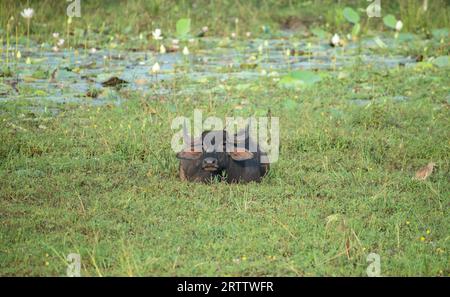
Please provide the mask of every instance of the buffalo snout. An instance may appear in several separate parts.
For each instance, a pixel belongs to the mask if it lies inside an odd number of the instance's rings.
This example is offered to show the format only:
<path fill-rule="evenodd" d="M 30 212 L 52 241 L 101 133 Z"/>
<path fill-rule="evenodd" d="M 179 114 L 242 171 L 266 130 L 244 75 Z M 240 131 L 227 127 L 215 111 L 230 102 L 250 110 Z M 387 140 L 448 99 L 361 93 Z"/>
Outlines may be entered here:
<path fill-rule="evenodd" d="M 202 169 L 203 169 L 207 171 L 217 171 L 219 168 L 219 162 L 217 158 L 213 157 L 207 157 L 203 159 L 202 165 Z"/>

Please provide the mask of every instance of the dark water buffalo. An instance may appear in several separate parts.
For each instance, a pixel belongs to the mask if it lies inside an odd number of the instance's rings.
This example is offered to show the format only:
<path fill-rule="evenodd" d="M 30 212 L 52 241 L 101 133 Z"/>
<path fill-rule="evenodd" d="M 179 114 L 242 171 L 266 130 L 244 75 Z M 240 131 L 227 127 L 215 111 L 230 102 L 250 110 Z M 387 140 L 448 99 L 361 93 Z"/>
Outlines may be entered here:
<path fill-rule="evenodd" d="M 242 137 L 242 131 L 233 138 L 229 139 L 225 130 L 203 132 L 200 138 L 193 139 L 188 136 L 184 126 L 183 135 L 186 144 L 191 140 L 191 146 L 184 148 L 181 152 L 177 153 L 177 158 L 180 159 L 179 172 L 181 180 L 201 182 L 208 182 L 216 178 L 221 178 L 225 174 L 227 183 L 256 182 L 260 182 L 263 176 L 268 172 L 269 164 L 265 164 L 261 163 L 261 156 L 266 154 L 260 150 L 258 145 L 249 137 L 248 126 L 245 131 L 245 138 L 244 143 L 238 143 L 238 139 Z"/>
<path fill-rule="evenodd" d="M 247 126 L 245 130 L 245 136 L 243 140 L 239 140 L 243 135 L 243 131 L 242 131 L 235 135 L 233 139 L 228 139 L 227 163 L 225 167 L 227 179 L 227 182 L 231 183 L 252 182 L 250 181 L 260 182 L 262 178 L 266 175 L 269 169 L 269 163 L 261 163 L 261 157 L 266 155 L 261 150 L 259 146 L 249 135 L 249 127 Z M 234 149 L 230 151 L 230 147 Z"/>
<path fill-rule="evenodd" d="M 175 156 L 180 160 L 179 171 L 179 175 L 181 180 L 201 182 L 209 182 L 218 176 L 219 178 L 224 171 L 224 167 L 226 164 L 226 155 L 223 151 L 224 144 L 226 140 L 226 131 L 204 131 L 200 138 L 193 139 L 188 136 L 185 126 L 183 129 L 183 137 L 186 143 L 192 142 L 191 143 L 190 147 L 186 147 Z"/>

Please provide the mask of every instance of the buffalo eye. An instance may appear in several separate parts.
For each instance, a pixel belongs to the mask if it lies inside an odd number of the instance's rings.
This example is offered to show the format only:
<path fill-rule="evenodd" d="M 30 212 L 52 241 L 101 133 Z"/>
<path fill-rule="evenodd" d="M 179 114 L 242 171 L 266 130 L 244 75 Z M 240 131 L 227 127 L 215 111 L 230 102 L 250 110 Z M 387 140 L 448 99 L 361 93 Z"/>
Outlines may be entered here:
<path fill-rule="evenodd" d="M 237 161 L 244 161 L 252 159 L 254 156 L 255 155 L 251 152 L 246 150 L 247 151 L 237 152 L 229 152 L 230 157 L 234 160 Z"/>

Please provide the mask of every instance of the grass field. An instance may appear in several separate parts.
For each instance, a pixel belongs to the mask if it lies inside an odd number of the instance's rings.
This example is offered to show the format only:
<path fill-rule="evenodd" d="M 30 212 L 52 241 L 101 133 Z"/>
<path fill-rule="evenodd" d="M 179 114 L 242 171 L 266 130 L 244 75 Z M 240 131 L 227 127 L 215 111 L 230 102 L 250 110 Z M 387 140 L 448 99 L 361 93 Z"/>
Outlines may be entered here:
<path fill-rule="evenodd" d="M 438 67 L 425 63 L 412 67 L 377 68 L 372 65 L 354 63 L 329 71 L 320 81 L 306 88 L 283 88 L 270 75 L 244 82 L 238 78 L 193 79 L 187 74 L 153 84 L 149 93 L 125 87 L 110 96 L 121 97 L 121 104 L 94 104 L 97 99 L 85 98 L 86 104 L 64 103 L 34 98 L 25 77 L 18 87 L 26 96 L 0 102 L 0 275 L 47 276 L 62 276 L 66 274 L 68 253 L 81 254 L 82 276 L 366 276 L 367 254 L 380 254 L 382 276 L 450 276 L 450 218 L 449 214 L 450 190 L 450 81 L 448 67 Z M 246 116 L 265 113 L 268 109 L 280 119 L 280 157 L 262 183 L 231 185 L 219 182 L 204 184 L 181 182 L 178 177 L 178 161 L 170 146 L 172 119 L 181 115 L 192 117 L 194 108 L 201 109 L 205 116 Z M 438 164 L 431 176 L 425 181 L 413 180 L 415 172 L 429 162 Z M 426 54 L 431 57 L 449 53 L 445 47 L 429 44 Z M 422 48 L 403 48 L 403 54 L 423 52 Z M 160 87 L 169 91 L 163 94 L 156 92 Z"/>

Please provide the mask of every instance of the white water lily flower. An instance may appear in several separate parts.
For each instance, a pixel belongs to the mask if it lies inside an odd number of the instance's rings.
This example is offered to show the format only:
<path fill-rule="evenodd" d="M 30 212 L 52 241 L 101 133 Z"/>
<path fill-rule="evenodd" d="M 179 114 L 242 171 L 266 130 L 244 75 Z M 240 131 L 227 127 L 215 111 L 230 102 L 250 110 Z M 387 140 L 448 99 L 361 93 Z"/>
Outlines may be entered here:
<path fill-rule="evenodd" d="M 184 54 L 182 55 L 187 55 L 185 56 L 189 55 L 189 51 L 187 47 L 185 46 L 183 49 L 182 53 Z"/>
<path fill-rule="evenodd" d="M 59 39 L 57 43 L 58 46 L 60 47 L 64 45 L 65 40 L 63 39 Z"/>
<path fill-rule="evenodd" d="M 34 10 L 31 8 L 27 8 L 25 9 L 21 12 L 21 16 L 26 19 L 30 19 L 32 18 L 34 14 Z"/>
<path fill-rule="evenodd" d="M 237 33 L 233 32 L 232 31 L 231 36 L 233 39 L 236 38 L 236 34 Z"/>
<path fill-rule="evenodd" d="M 166 49 L 162 43 L 160 47 L 160 52 L 161 54 L 165 54 L 166 53 Z"/>
<path fill-rule="evenodd" d="M 60 49 L 56 46 L 53 46 L 52 49 L 54 52 L 58 52 L 59 50 Z"/>
<path fill-rule="evenodd" d="M 98 50 L 94 47 L 95 48 L 91 48 L 90 51 L 91 54 L 95 54 L 97 51 Z"/>
<path fill-rule="evenodd" d="M 207 32 L 208 31 L 208 27 L 207 26 L 203 26 L 202 29 L 203 32 Z"/>
<path fill-rule="evenodd" d="M 158 73 L 160 70 L 160 66 L 158 62 L 156 62 L 152 67 L 151 71 L 153 72 L 151 73 Z"/>
<path fill-rule="evenodd" d="M 339 45 L 340 41 L 340 38 L 338 34 L 336 34 L 338 33 L 334 34 L 331 40 L 331 43 L 335 46 Z"/>
<path fill-rule="evenodd" d="M 402 27 L 403 29 L 403 24 L 401 20 L 397 21 L 397 22 L 395 27 L 396 31 L 401 31 Z"/>
<path fill-rule="evenodd" d="M 59 34 L 60 33 L 56 32 L 52 34 L 53 38 L 58 39 L 59 38 Z"/>
<path fill-rule="evenodd" d="M 250 37 L 251 36 L 251 32 L 246 32 L 246 37 Z"/>
<path fill-rule="evenodd" d="M 157 28 L 158 29 L 154 29 L 156 30 L 152 32 L 153 38 L 156 40 L 161 40 L 164 38 L 161 35 L 162 31 L 161 33 L 161 29 Z"/>

